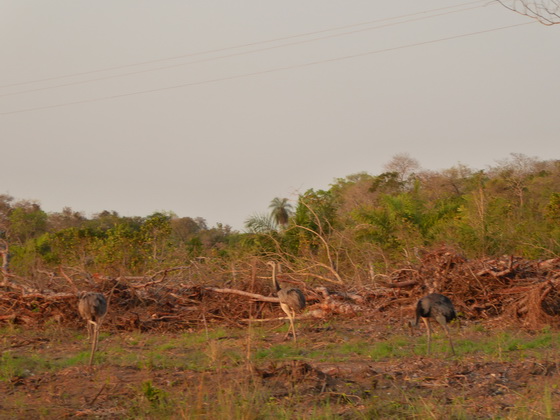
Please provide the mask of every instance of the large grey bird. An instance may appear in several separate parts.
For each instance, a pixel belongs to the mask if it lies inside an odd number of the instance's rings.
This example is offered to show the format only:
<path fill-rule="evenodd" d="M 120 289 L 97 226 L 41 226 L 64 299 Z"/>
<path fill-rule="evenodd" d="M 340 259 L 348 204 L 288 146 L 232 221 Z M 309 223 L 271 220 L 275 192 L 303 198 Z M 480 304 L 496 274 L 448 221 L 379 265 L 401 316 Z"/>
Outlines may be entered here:
<path fill-rule="evenodd" d="M 294 341 L 297 341 L 296 333 L 294 323 L 296 313 L 304 309 L 306 305 L 305 297 L 300 289 L 291 287 L 281 288 L 277 279 L 277 262 L 268 262 L 267 264 L 272 267 L 272 281 L 274 289 L 280 302 L 281 309 L 287 314 L 290 322 L 290 327 L 286 335 L 287 338 L 292 330 Z"/>
<path fill-rule="evenodd" d="M 83 292 L 83 291 L 78 294 L 79 303 L 78 301 L 78 311 L 82 318 L 86 321 L 87 325 L 88 337 L 92 340 L 90 360 L 89 361 L 89 365 L 91 366 L 93 362 L 94 354 L 96 350 L 99 336 L 99 328 L 101 323 L 107 312 L 107 301 L 102 293 L 92 292 Z"/>
<path fill-rule="evenodd" d="M 431 328 L 429 320 L 430 318 L 436 320 L 443 328 L 450 342 L 452 353 L 455 354 L 454 348 L 447 323 L 456 318 L 456 314 L 454 306 L 450 299 L 443 295 L 437 293 L 433 293 L 425 296 L 419 300 L 416 306 L 416 315 L 415 320 L 410 322 L 411 327 L 418 325 L 420 317 L 426 326 L 428 337 L 428 346 L 427 353 L 430 354 L 431 336 Z"/>

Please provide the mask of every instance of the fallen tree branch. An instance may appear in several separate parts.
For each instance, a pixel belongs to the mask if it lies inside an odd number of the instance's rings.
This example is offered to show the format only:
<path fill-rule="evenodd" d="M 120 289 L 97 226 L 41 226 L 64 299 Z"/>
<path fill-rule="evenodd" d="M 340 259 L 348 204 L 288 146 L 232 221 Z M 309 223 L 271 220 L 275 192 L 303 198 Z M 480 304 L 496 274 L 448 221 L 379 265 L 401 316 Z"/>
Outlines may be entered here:
<path fill-rule="evenodd" d="M 151 281 L 155 281 L 154 280 L 158 275 L 163 274 L 163 276 L 162 280 L 166 278 L 167 274 L 172 272 L 190 269 L 192 267 L 189 265 L 187 266 L 180 266 L 168 268 L 158 271 L 153 274 L 149 277 Z"/>
<path fill-rule="evenodd" d="M 63 267 L 59 267 L 59 270 L 61 274 L 70 285 L 73 290 L 74 290 L 77 294 L 79 290 L 78 288 L 75 284 L 73 280 L 66 274 L 62 268 Z"/>
<path fill-rule="evenodd" d="M 162 283 L 165 279 L 165 272 L 164 275 L 158 280 L 148 281 L 150 282 L 139 284 L 132 284 L 129 286 L 135 289 L 141 289 L 146 288 L 152 286 L 156 284 Z"/>
<path fill-rule="evenodd" d="M 418 285 L 419 284 L 417 280 L 409 280 L 397 282 L 387 282 L 382 280 L 378 280 L 377 283 L 382 286 L 390 288 L 400 288 Z"/>
<path fill-rule="evenodd" d="M 249 297 L 253 299 L 261 301 L 278 303 L 279 299 L 276 297 L 269 297 L 258 294 L 243 291 L 235 289 L 223 288 L 205 287 L 205 290 L 208 290 L 219 293 L 225 293 L 234 294 L 242 296 Z"/>

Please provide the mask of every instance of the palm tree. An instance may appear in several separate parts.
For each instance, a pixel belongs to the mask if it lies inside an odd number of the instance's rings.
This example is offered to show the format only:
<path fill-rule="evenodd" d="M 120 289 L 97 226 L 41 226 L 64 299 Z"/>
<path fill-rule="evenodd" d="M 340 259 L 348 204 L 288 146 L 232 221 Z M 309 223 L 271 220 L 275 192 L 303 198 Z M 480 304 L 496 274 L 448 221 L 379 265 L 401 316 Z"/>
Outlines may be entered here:
<path fill-rule="evenodd" d="M 271 202 L 269 206 L 271 210 L 271 216 L 278 225 L 284 227 L 287 225 L 290 217 L 293 214 L 292 205 L 289 203 L 287 198 L 283 198 L 275 197 Z"/>
<path fill-rule="evenodd" d="M 255 214 L 247 219 L 244 224 L 246 229 L 251 233 L 269 233 L 277 230 L 276 222 L 270 215 L 264 214 Z"/>

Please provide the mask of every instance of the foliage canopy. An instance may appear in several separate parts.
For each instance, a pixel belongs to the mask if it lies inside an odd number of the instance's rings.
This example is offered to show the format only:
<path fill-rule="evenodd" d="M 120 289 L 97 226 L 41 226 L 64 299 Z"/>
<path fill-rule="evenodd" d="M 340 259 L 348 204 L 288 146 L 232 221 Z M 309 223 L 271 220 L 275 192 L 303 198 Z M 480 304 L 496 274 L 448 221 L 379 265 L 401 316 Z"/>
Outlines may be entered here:
<path fill-rule="evenodd" d="M 76 267 L 85 272 L 118 275 L 134 275 L 181 265 L 194 259 L 209 258 L 224 264 L 256 256 L 281 259 L 300 265 L 323 267 L 331 273 L 343 273 L 345 278 L 363 277 L 365 271 L 409 260 L 421 250 L 443 246 L 451 247 L 472 258 L 512 254 L 529 258 L 547 258 L 560 256 L 560 160 L 543 161 L 513 153 L 509 158 L 486 170 L 476 171 L 461 165 L 437 172 L 421 170 L 414 160 L 405 156 L 397 157 L 386 167 L 389 171 L 376 175 L 360 173 L 335 180 L 328 190 L 308 190 L 299 196 L 294 206 L 285 198 L 275 197 L 269 205 L 270 213 L 254 216 L 247 220 L 245 232 L 236 232 L 226 225 L 208 226 L 203 218 L 179 217 L 170 212 L 157 212 L 145 217 L 122 217 L 117 212 L 104 211 L 89 218 L 68 208 L 59 213 L 47 213 L 34 201 L 16 201 L 8 195 L 0 195 L 0 238 L 10 256 L 10 271 L 21 276 L 33 276 L 38 269 L 53 270 L 60 266 Z"/>

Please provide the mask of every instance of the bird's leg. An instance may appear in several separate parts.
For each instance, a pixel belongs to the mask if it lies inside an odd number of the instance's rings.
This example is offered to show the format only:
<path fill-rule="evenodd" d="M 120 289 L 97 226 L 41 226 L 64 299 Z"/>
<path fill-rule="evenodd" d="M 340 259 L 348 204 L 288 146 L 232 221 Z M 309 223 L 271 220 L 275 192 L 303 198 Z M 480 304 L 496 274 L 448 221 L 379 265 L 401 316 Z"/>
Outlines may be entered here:
<path fill-rule="evenodd" d="M 427 318 L 422 318 L 423 321 L 426 326 L 427 330 L 428 341 L 427 350 L 427 354 L 430 354 L 431 344 L 431 327 L 429 322 Z"/>
<path fill-rule="evenodd" d="M 86 327 L 88 338 L 88 340 L 90 340 L 92 336 L 92 324 L 89 322 L 92 322 L 88 320 L 86 323 Z"/>
<path fill-rule="evenodd" d="M 284 335 L 284 340 L 287 340 L 289 338 L 291 331 L 291 320 L 290 318 L 289 326 L 288 330 L 285 336 Z"/>
<path fill-rule="evenodd" d="M 455 352 L 453 344 L 451 337 L 449 328 L 445 319 L 443 316 L 438 316 L 437 318 L 436 316 L 436 321 L 441 325 L 445 332 L 450 343 L 452 354 L 455 355 Z"/>
<path fill-rule="evenodd" d="M 293 321 L 292 322 L 293 313 L 291 309 L 289 306 L 281 303 L 281 308 L 285 313 L 287 316 L 289 320 L 290 324 L 289 328 L 284 338 L 285 339 L 287 339 L 289 336 L 291 329 L 292 329 Z"/>
<path fill-rule="evenodd" d="M 102 321 L 101 319 L 100 321 L 96 322 L 95 327 L 95 341 L 96 345 L 95 346 L 95 350 L 97 351 L 99 339 L 99 333 Z"/>
<path fill-rule="evenodd" d="M 455 356 L 455 352 L 452 340 L 448 326 L 445 323 L 441 325 L 444 327 L 447 336 L 449 340 L 453 356 L 454 354 Z"/>
<path fill-rule="evenodd" d="M 87 323 L 87 325 L 88 339 L 91 340 L 94 338 L 95 330 L 96 323 L 92 320 L 88 320 Z"/>
<path fill-rule="evenodd" d="M 93 334 L 91 346 L 91 352 L 89 362 L 89 366 L 92 366 L 94 357 L 94 354 L 97 346 L 98 328 L 98 324 L 95 322 L 90 320 L 88 323 L 88 327 L 91 326 L 93 330 Z"/>
<path fill-rule="evenodd" d="M 99 324 L 95 324 L 97 325 L 94 328 L 94 340 L 95 344 L 94 351 L 97 351 L 98 346 L 99 334 Z"/>
<path fill-rule="evenodd" d="M 291 312 L 286 311 L 287 317 L 288 315 L 289 323 L 289 327 L 287 332 L 284 338 L 285 340 L 288 339 L 289 336 L 292 331 L 293 322 L 292 317 L 292 316 Z"/>
<path fill-rule="evenodd" d="M 292 314 L 292 316 L 290 318 L 291 327 L 293 334 L 294 342 L 297 342 L 296 332 L 294 322 L 294 314 Z"/>

